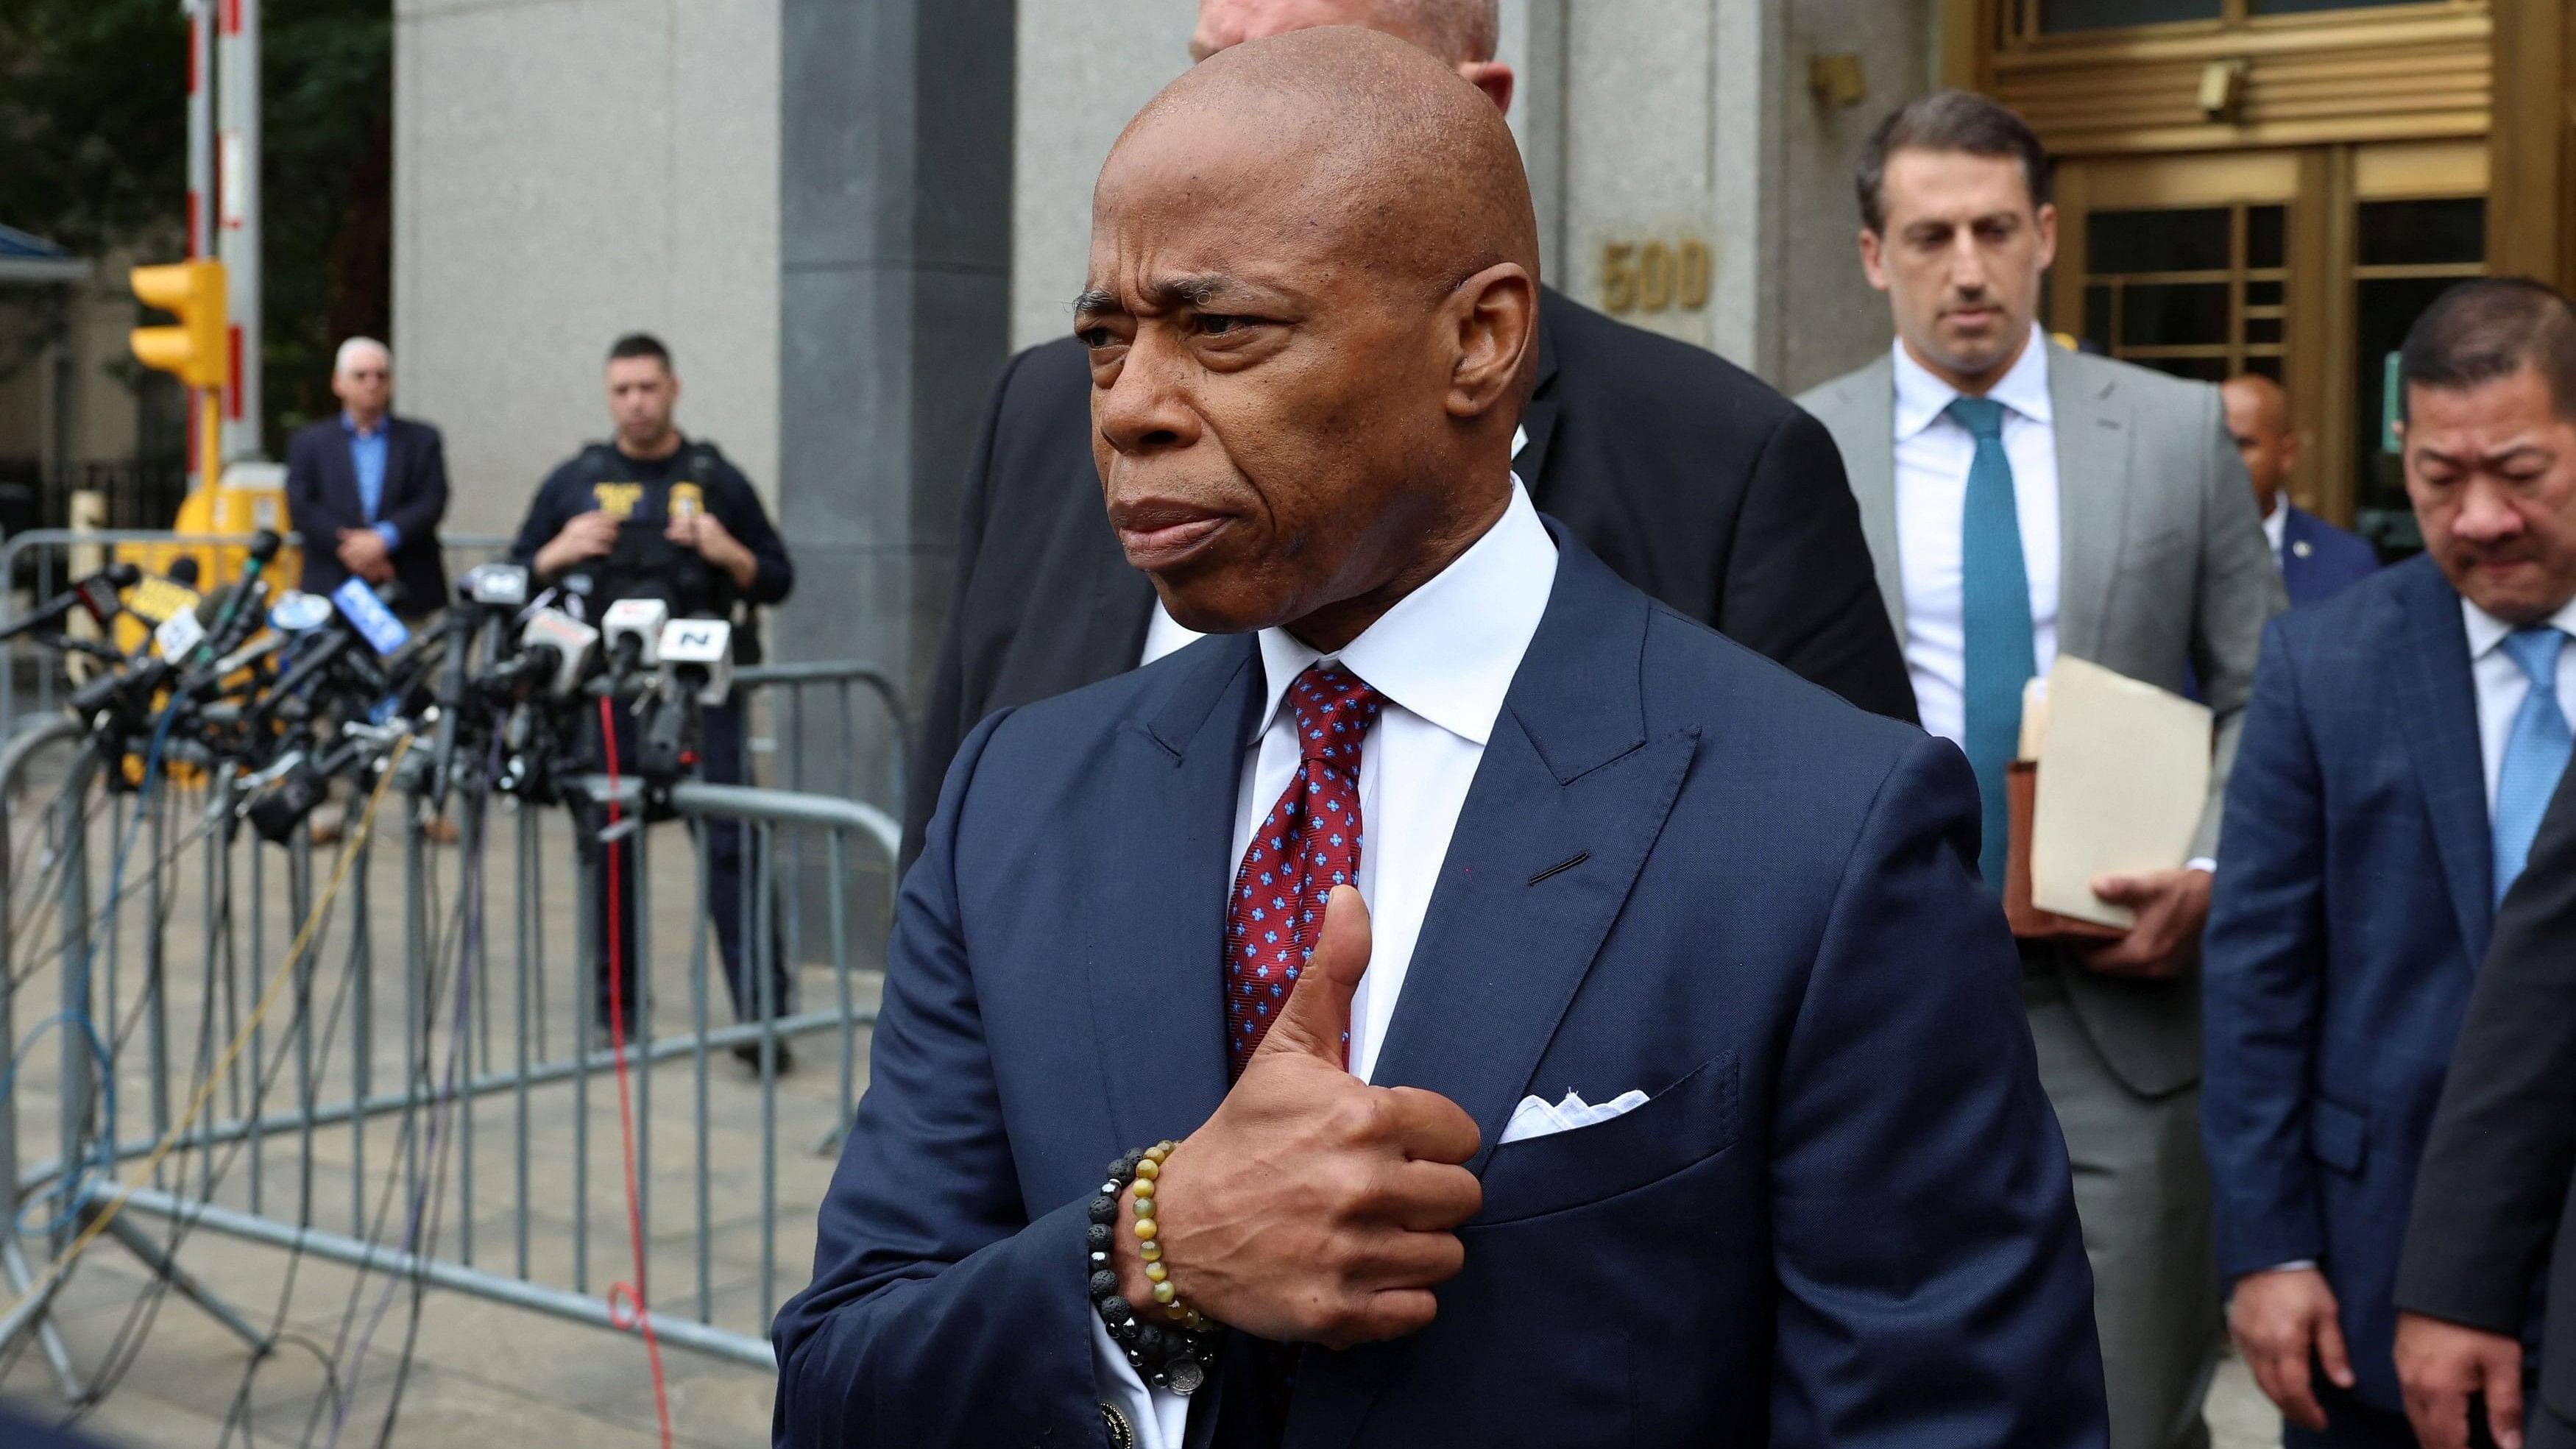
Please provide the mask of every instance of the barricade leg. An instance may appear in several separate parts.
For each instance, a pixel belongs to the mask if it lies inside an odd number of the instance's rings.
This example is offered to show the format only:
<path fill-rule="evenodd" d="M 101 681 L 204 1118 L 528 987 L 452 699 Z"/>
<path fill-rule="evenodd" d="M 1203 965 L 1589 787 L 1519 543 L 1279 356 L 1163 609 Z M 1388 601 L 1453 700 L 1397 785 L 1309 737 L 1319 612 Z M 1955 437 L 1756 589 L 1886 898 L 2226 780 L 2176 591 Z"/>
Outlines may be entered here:
<path fill-rule="evenodd" d="M 157 1241 L 121 1213 L 109 1219 L 103 1233 L 123 1245 L 175 1291 L 193 1303 L 250 1347 L 256 1359 L 273 1351 L 275 1342 L 248 1322 L 238 1311 L 205 1287 L 173 1259 Z M 98 1215 L 100 1207 L 94 1202 L 84 1207 L 81 1215 L 84 1226 Z"/>

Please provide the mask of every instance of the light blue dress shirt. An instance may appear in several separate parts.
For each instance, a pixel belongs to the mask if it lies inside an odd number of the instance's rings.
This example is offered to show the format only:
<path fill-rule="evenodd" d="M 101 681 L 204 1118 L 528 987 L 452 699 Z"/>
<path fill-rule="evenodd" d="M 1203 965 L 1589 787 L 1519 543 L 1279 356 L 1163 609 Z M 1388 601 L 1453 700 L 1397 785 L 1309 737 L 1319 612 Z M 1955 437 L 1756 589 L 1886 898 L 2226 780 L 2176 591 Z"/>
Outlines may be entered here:
<path fill-rule="evenodd" d="M 389 550 L 400 547 L 401 534 L 396 525 L 376 519 L 381 506 L 387 461 L 387 420 L 380 418 L 373 429 L 364 429 L 344 410 L 342 417 L 363 515 L 384 541 Z"/>

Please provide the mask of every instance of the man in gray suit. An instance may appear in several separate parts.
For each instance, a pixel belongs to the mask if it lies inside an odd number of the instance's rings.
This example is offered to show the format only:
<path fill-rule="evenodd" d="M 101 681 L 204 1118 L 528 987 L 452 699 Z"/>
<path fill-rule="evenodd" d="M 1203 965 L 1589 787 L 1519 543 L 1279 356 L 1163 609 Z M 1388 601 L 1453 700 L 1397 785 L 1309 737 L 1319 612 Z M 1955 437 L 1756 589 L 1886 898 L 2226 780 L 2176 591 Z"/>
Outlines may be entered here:
<path fill-rule="evenodd" d="M 1837 439 L 1927 729 L 1961 744 L 1986 795 L 1982 870 L 1999 880 L 2006 836 L 2002 773 L 2017 747 L 2022 686 L 2064 652 L 2179 693 L 2193 670 L 2220 723 L 2217 767 L 2190 866 L 2094 883 L 2098 895 L 2136 908 L 2137 925 L 2123 938 L 2087 948 L 2025 943 L 2025 1001 L 2045 1082 L 2067 1138 L 2096 1295 L 2115 1449 L 2186 1449 L 2208 1443 L 2200 1406 L 2219 1340 L 2207 1177 L 2199 1140 L 2198 952 L 2224 784 L 2265 621 L 2285 600 L 2216 389 L 2052 346 L 2034 322 L 2041 278 L 2055 254 L 2045 152 L 2019 117 L 1980 96 L 1944 91 L 1900 109 L 1874 133 L 1859 175 L 1862 262 L 1872 284 L 1889 294 L 1898 340 L 1889 356 L 1798 399 Z"/>

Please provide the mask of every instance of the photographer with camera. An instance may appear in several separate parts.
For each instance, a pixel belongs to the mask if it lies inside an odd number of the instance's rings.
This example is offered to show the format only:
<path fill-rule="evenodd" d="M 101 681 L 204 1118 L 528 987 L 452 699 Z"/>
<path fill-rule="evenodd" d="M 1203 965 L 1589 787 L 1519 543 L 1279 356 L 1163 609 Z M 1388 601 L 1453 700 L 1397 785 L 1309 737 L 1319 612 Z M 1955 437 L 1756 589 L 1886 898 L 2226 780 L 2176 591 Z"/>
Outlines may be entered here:
<path fill-rule="evenodd" d="M 784 600 L 793 585 L 793 566 L 752 485 L 709 441 L 685 437 L 672 422 L 681 387 L 663 343 L 647 333 L 620 337 L 607 354 L 606 385 L 616 438 L 589 446 L 553 471 L 537 493 L 510 555 L 593 625 L 618 600 L 650 598 L 668 605 L 670 616 L 730 619 L 735 661 L 757 663 L 759 646 L 752 610 Z M 737 1020 L 757 1020 L 762 1003 L 743 926 L 743 828 L 733 821 L 705 822 L 710 904 Z M 601 850 L 597 812 L 576 813 L 586 872 L 613 858 L 623 880 L 618 927 L 624 1010 L 631 1025 L 639 1000 L 633 855 L 622 842 Z M 704 709 L 700 728 L 699 777 L 714 783 L 749 783 L 741 706 L 732 700 Z M 632 713 L 618 701 L 615 743 L 622 769 L 632 774 L 639 744 Z M 768 998 L 771 1015 L 787 1014 L 788 974 L 773 947 Z M 606 893 L 594 889 L 594 929 L 604 944 L 607 934 Z M 603 1025 L 608 1019 L 608 970 L 601 967 L 597 1008 Z M 597 721 L 586 716 L 586 744 L 603 763 Z M 759 915 L 775 943 L 774 913 L 765 901 Z M 756 1062 L 756 1043 L 744 1043 L 735 1055 Z M 790 1059 L 782 1041 L 776 1063 L 784 1070 Z"/>

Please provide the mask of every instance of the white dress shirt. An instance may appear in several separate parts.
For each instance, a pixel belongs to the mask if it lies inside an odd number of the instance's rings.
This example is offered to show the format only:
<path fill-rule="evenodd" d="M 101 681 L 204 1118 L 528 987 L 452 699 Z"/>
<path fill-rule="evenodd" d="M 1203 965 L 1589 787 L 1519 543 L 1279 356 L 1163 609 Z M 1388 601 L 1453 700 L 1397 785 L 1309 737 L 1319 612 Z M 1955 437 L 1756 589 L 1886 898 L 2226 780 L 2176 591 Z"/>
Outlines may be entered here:
<path fill-rule="evenodd" d="M 1301 758 L 1293 714 L 1281 702 L 1292 681 L 1313 663 L 1336 660 L 1378 692 L 1386 703 L 1363 747 L 1358 795 L 1366 837 L 1355 882 L 1371 912 L 1371 961 L 1353 999 L 1349 1049 L 1353 1073 L 1367 1081 L 1379 1056 L 1457 820 L 1508 691 L 1548 603 L 1557 564 L 1556 547 L 1518 480 L 1501 520 L 1441 573 L 1401 600 L 1336 655 L 1322 655 L 1279 628 L 1258 635 L 1268 701 L 1254 737 L 1246 742 L 1230 861 L 1240 861 L 1262 816 L 1287 790 Z M 1189 1401 L 1145 1385 L 1094 1315 L 1095 1382 L 1105 1401 L 1122 1407 L 1137 1432 L 1139 1449 L 1181 1449 Z M 1206 969 L 1223 969 L 1213 953 Z"/>
<path fill-rule="evenodd" d="M 1944 411 L 1960 393 L 1914 360 L 1900 339 L 1894 346 L 1893 437 L 1898 546 L 1906 626 L 1904 649 L 1923 728 L 1958 743 L 1965 731 L 1965 685 L 1962 521 L 1966 489 L 1975 446 L 1973 435 Z M 2012 470 L 2033 625 L 2035 670 L 2044 678 L 2056 659 L 2060 590 L 2060 499 L 2045 339 L 2035 330 L 2020 359 L 1986 395 L 2004 406 L 2003 442 Z"/>
<path fill-rule="evenodd" d="M 2472 663 L 2486 800 L 2492 821 L 2504 754 L 2514 719 L 2529 692 L 2529 679 L 2501 645 L 2514 626 L 2492 616 L 2463 597 L 2461 606 Z M 2557 669 L 2557 691 L 2562 710 L 2576 703 L 2576 637 L 2561 648 Z M 2576 636 L 2576 601 L 2571 601 L 2547 621 L 2562 631 Z"/>
<path fill-rule="evenodd" d="M 1153 603 L 1148 631 L 1139 661 L 1139 667 L 1149 664 L 1194 642 L 1204 636 L 1179 624 L 1169 615 L 1158 594 Z M 1516 426 L 1511 450 L 1515 459 L 1527 441 L 1526 429 Z"/>
<path fill-rule="evenodd" d="M 2277 568 L 2283 563 L 2287 515 L 2290 507 L 2286 493 L 2276 494 L 2271 510 L 2262 519 L 2262 526 Z"/>

